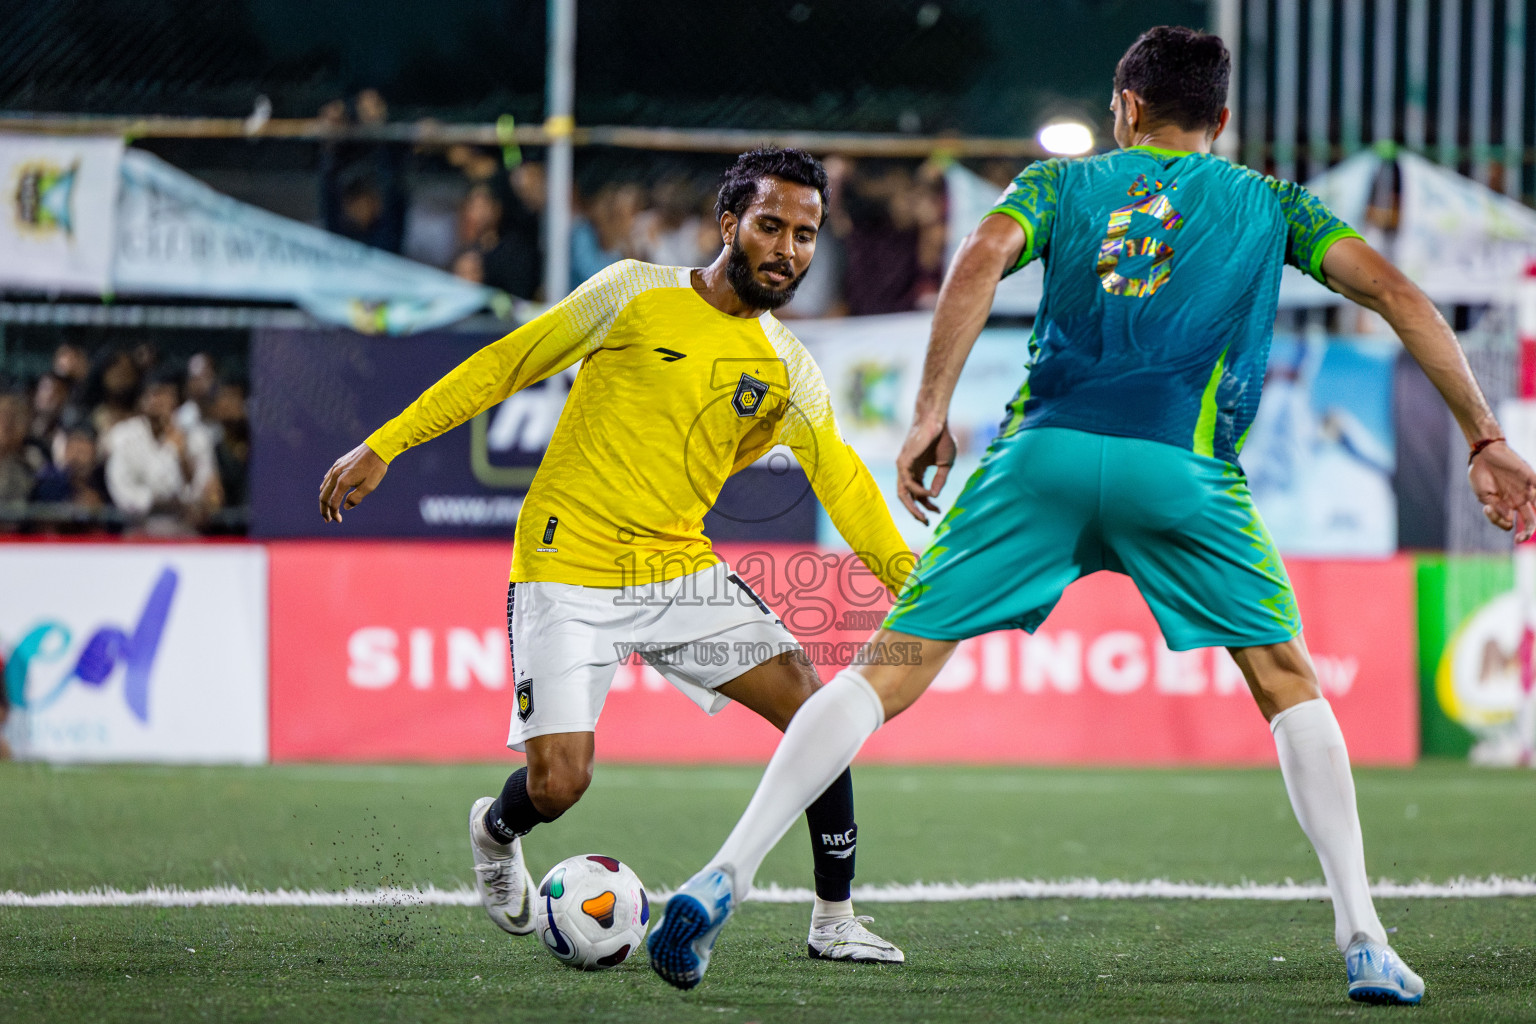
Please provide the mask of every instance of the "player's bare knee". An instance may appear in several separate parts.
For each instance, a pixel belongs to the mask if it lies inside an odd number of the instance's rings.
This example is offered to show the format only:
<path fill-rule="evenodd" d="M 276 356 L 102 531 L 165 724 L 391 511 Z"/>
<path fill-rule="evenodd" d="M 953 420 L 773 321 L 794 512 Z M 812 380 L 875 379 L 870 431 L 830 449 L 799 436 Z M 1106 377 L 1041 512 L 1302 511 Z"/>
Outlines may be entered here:
<path fill-rule="evenodd" d="M 1255 701 L 1267 720 L 1290 707 L 1322 696 L 1315 669 L 1301 637 L 1285 643 L 1244 648 L 1230 648 L 1232 657 L 1242 671 Z"/>
<path fill-rule="evenodd" d="M 783 732 L 802 705 L 820 688 L 821 683 L 815 668 L 799 651 L 776 656 L 754 667 L 740 677 L 718 687 L 721 694 L 741 703 Z"/>
<path fill-rule="evenodd" d="M 1272 668 L 1268 671 L 1250 676 L 1248 680 L 1250 690 L 1267 721 L 1293 705 L 1322 697 L 1316 674 L 1308 664 L 1280 670 Z"/>
<path fill-rule="evenodd" d="M 794 666 L 794 682 L 787 692 L 795 710 L 821 688 L 822 682 L 813 664 L 802 654 L 797 654 L 790 663 Z"/>

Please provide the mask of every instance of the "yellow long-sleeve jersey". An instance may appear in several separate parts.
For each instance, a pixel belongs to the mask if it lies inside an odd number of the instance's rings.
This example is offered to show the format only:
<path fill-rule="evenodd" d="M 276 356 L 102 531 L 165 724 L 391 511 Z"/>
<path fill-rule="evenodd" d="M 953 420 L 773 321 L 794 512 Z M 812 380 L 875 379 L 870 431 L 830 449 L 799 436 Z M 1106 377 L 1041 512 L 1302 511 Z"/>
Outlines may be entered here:
<path fill-rule="evenodd" d="M 802 343 L 769 313 L 752 320 L 730 316 L 713 307 L 692 287 L 689 270 L 623 260 L 599 273 L 550 310 L 471 356 L 366 440 L 386 463 L 407 449 L 463 423 L 527 386 L 584 361 L 518 517 L 510 579 L 610 587 L 652 582 L 692 573 L 718 561 L 703 531 L 703 520 L 727 478 L 780 442 L 792 449 L 838 531 L 890 591 L 898 592 L 912 560 L 870 473 L 838 432 L 824 380 Z"/>

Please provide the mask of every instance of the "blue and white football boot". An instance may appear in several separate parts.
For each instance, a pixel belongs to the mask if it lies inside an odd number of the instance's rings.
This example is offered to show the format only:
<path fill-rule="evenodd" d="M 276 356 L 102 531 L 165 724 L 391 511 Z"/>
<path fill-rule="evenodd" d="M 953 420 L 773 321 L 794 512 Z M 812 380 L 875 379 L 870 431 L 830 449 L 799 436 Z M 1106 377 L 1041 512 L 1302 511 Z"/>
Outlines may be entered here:
<path fill-rule="evenodd" d="M 1405 964 L 1389 945 L 1373 940 L 1362 932 L 1355 935 L 1344 953 L 1349 984 L 1348 993 L 1351 1000 L 1380 1004 L 1419 1004 L 1425 989 L 1424 981 Z"/>
<path fill-rule="evenodd" d="M 714 869 L 706 869 L 690 879 L 667 901 L 661 918 L 650 931 L 646 944 L 651 966 L 662 979 L 679 989 L 691 989 L 699 984 L 707 969 L 713 947 L 720 931 L 734 909 L 734 871 L 728 866 Z"/>

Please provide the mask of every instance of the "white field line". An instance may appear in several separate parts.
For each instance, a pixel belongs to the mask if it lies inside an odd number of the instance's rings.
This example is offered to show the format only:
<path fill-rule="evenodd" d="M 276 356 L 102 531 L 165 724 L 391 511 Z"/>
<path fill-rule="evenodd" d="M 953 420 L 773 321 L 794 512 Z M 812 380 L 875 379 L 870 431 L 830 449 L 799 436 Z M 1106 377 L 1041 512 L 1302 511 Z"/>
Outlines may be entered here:
<path fill-rule="evenodd" d="M 853 897 L 861 903 L 905 903 L 1057 898 L 1074 899 L 1155 899 L 1309 901 L 1329 898 L 1324 885 L 1299 883 L 1216 885 L 1160 880 L 1133 882 L 1116 880 L 1076 879 L 1067 881 L 1007 880 L 979 883 L 923 883 L 855 887 Z M 194 890 L 156 887 L 130 892 L 110 888 L 30 894 L 11 891 L 0 892 L 0 907 L 111 907 L 134 906 L 179 907 L 213 906 L 314 907 L 357 906 L 477 906 L 477 896 L 468 888 L 442 889 L 429 885 L 423 888 L 326 891 L 277 889 L 253 891 L 231 885 Z M 1371 889 L 1376 898 L 1446 899 L 1536 896 L 1536 877 L 1508 878 L 1493 876 L 1485 878 L 1459 878 L 1444 883 L 1379 881 Z M 768 903 L 809 903 L 812 890 L 771 885 L 754 890 L 748 899 Z M 651 896 L 663 902 L 672 892 L 660 889 Z"/>

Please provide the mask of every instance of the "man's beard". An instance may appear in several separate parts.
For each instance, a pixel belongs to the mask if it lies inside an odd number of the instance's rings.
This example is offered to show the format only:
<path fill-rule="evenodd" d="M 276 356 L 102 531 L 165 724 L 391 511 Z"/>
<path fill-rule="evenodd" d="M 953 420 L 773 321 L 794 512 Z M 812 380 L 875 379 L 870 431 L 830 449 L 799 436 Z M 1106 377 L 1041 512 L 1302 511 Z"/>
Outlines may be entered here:
<path fill-rule="evenodd" d="M 783 287 L 777 290 L 766 287 L 756 279 L 748 254 L 740 247 L 737 240 L 733 239 L 726 269 L 729 282 L 739 297 L 751 307 L 772 310 L 777 309 L 790 302 L 805 274 L 794 277 Z M 786 261 L 781 263 L 765 263 L 763 267 L 789 274 L 793 272 L 792 265 Z"/>

